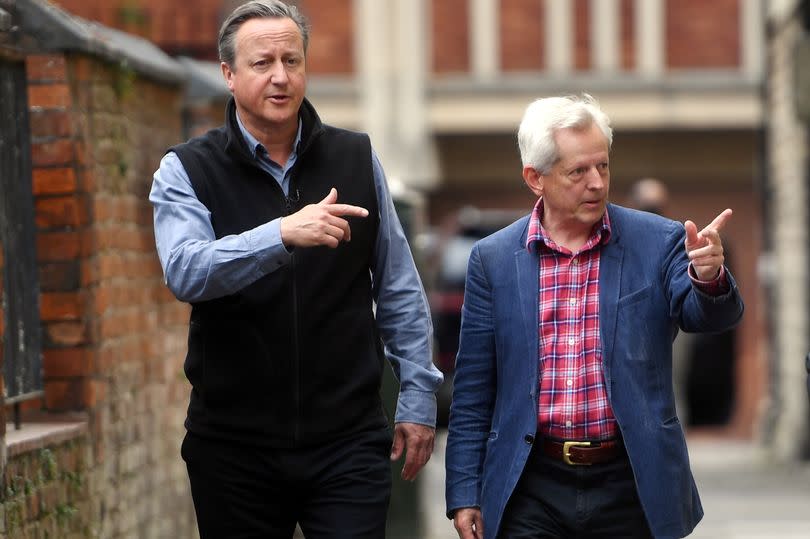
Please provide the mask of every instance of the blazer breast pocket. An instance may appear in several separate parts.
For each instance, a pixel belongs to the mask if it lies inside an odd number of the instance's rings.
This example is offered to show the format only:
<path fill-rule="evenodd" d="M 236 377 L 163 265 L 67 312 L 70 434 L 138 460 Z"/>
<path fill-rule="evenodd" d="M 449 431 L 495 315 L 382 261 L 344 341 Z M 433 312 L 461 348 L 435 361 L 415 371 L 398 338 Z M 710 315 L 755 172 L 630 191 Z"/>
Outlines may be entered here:
<path fill-rule="evenodd" d="M 652 284 L 647 284 L 642 288 L 620 297 L 618 301 L 618 307 L 621 308 L 641 302 L 649 300 L 652 292 Z"/>

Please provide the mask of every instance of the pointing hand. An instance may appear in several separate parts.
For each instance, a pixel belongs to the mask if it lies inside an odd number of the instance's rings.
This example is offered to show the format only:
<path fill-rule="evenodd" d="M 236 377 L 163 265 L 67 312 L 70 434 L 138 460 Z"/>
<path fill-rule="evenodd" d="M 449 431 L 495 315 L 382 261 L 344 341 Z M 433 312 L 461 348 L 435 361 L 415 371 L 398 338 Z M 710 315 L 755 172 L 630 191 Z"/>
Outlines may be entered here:
<path fill-rule="evenodd" d="M 348 222 L 342 216 L 367 217 L 369 212 L 363 207 L 337 203 L 338 194 L 336 189 L 332 188 L 327 196 L 317 204 L 309 204 L 297 212 L 282 218 L 280 223 L 281 237 L 285 246 L 309 247 L 323 245 L 333 248 L 337 247 L 341 241 L 351 241 L 351 230 Z"/>
<path fill-rule="evenodd" d="M 731 216 L 732 210 L 727 208 L 708 225 L 699 233 L 694 222 L 690 220 L 685 221 L 684 225 L 686 230 L 685 249 L 699 280 L 708 281 L 716 278 L 724 261 L 724 253 L 721 239 L 719 233 Z"/>

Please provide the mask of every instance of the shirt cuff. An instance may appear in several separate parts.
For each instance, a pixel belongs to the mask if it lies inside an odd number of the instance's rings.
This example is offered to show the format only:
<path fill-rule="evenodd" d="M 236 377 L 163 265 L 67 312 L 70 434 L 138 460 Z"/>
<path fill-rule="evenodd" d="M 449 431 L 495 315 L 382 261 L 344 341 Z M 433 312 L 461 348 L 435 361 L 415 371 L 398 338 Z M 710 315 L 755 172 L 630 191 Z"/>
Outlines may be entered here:
<path fill-rule="evenodd" d="M 264 275 L 272 272 L 289 263 L 291 255 L 282 242 L 280 228 L 280 219 L 274 219 L 247 232 L 246 237 L 249 249 L 253 252 L 260 269 Z"/>
<path fill-rule="evenodd" d="M 436 423 L 437 407 L 436 397 L 434 393 L 415 390 L 400 391 L 395 418 L 395 423 L 413 423 L 435 428 Z"/>
<path fill-rule="evenodd" d="M 713 280 L 704 281 L 697 278 L 694 268 L 690 261 L 688 268 L 688 273 L 693 285 L 697 287 L 700 291 L 710 296 L 721 296 L 729 292 L 730 287 L 724 266 L 721 266 L 718 274 Z"/>

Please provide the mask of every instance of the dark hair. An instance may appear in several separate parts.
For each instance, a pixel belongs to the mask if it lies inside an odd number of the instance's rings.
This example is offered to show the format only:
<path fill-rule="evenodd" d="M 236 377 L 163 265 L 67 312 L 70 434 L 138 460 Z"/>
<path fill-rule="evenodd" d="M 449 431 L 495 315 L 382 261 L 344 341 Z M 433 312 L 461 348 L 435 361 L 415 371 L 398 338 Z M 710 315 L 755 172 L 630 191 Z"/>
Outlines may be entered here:
<path fill-rule="evenodd" d="M 296 6 L 286 4 L 279 0 L 253 0 L 238 7 L 225 19 L 219 33 L 218 46 L 220 60 L 233 68 L 235 57 L 235 36 L 242 24 L 249 20 L 259 18 L 289 18 L 298 26 L 303 40 L 304 52 L 307 50 L 309 34 L 309 23 Z"/>

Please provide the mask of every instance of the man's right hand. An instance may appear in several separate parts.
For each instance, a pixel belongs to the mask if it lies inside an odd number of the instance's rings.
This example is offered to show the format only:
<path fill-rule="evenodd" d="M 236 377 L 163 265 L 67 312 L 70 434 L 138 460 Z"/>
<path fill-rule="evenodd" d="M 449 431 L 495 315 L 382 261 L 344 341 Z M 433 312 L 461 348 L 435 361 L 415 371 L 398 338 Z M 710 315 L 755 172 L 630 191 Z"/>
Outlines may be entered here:
<path fill-rule="evenodd" d="M 479 508 L 463 508 L 455 511 L 454 516 L 454 525 L 458 534 L 460 539 L 483 539 L 484 535 L 483 521 L 481 512 Z"/>
<path fill-rule="evenodd" d="M 281 240 L 286 247 L 309 247 L 323 245 L 333 248 L 337 247 L 341 241 L 351 241 L 351 232 L 348 222 L 341 216 L 368 217 L 368 211 L 364 208 L 346 204 L 336 204 L 338 195 L 336 189 L 332 188 L 327 196 L 317 204 L 309 204 L 297 212 L 282 218 L 280 224 Z"/>

